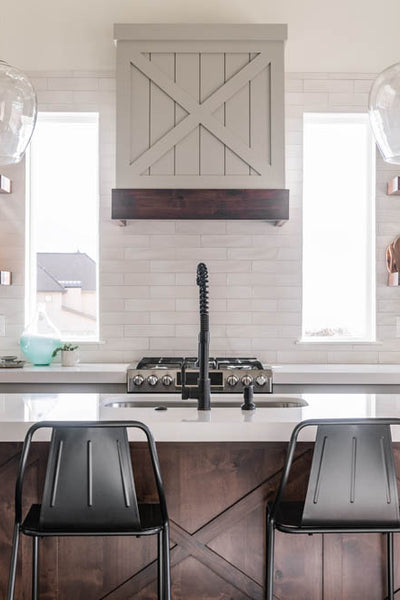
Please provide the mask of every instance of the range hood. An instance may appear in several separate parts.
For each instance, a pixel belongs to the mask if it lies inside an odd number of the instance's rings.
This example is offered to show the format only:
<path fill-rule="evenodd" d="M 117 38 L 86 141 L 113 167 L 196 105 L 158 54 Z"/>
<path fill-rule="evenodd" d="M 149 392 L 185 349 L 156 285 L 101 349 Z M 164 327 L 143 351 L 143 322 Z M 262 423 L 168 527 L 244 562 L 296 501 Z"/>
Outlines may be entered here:
<path fill-rule="evenodd" d="M 112 193 L 112 218 L 122 221 L 134 219 L 256 219 L 281 224 L 289 218 L 289 192 L 285 188 L 284 144 L 284 45 L 287 35 L 287 25 L 221 25 L 211 24 L 171 25 L 121 24 L 114 26 L 114 36 L 117 46 L 117 139 L 116 188 Z"/>

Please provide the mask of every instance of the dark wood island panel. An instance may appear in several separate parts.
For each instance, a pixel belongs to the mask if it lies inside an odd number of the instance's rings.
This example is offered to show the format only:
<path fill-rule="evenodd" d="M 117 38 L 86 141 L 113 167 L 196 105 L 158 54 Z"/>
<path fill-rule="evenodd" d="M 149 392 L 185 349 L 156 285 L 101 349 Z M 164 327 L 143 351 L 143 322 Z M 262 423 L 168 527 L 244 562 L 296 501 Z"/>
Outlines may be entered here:
<path fill-rule="evenodd" d="M 165 484 L 171 522 L 172 596 L 174 600 L 259 600 L 263 599 L 264 564 L 265 560 L 264 523 L 265 504 L 273 495 L 278 483 L 287 447 L 287 443 L 180 443 L 171 442 L 157 444 Z M 40 600 L 156 600 L 155 539 L 113 538 L 74 538 L 44 539 L 41 543 L 41 563 Z M 358 535 L 292 536 L 277 533 L 275 594 L 278 600 L 376 600 L 385 596 L 385 539 L 379 534 Z M 5 599 L 12 536 L 14 487 L 21 447 L 21 443 L 0 443 L 0 598 Z M 33 445 L 26 483 L 25 496 L 29 504 L 38 499 L 43 483 L 48 444 L 39 442 Z M 293 500 L 304 496 L 312 451 L 311 444 L 299 444 L 289 495 Z M 152 500 L 153 482 L 148 480 L 148 455 L 144 444 L 134 443 L 132 449 L 139 498 Z M 30 598 L 31 539 L 22 537 L 16 598 L 23 600 Z M 398 466 L 400 462 L 400 443 L 395 452 Z M 396 539 L 396 550 L 400 553 L 400 542 Z M 396 581 L 400 577 L 397 568 Z"/>

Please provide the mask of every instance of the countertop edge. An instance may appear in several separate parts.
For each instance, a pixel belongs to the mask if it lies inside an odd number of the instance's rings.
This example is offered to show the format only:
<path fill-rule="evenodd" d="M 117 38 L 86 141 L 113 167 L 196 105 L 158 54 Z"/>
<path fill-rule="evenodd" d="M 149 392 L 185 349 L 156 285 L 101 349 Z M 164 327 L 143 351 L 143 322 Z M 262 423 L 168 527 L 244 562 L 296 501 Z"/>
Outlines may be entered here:
<path fill-rule="evenodd" d="M 400 365 L 388 364 L 292 364 L 272 365 L 274 384 L 291 384 L 360 385 L 400 385 Z M 40 367 L 26 366 L 20 369 L 0 369 L 0 383 L 17 384 L 29 383 L 34 384 L 125 384 L 128 363 L 82 363 L 75 367 L 63 367 L 57 364 L 46 367 Z"/>

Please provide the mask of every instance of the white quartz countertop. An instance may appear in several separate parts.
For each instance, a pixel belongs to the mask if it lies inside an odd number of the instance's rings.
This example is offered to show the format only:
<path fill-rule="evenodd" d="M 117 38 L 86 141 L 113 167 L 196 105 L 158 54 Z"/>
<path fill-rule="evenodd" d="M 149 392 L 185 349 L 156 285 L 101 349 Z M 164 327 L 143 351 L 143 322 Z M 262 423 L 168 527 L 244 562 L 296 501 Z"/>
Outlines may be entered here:
<path fill-rule="evenodd" d="M 53 364 L 49 366 L 34 366 L 28 363 L 21 368 L 0 368 L 0 383 L 68 383 L 126 383 L 126 374 L 128 363 L 80 363 L 76 366 L 72 367 L 63 367 L 59 364 Z"/>
<path fill-rule="evenodd" d="M 336 384 L 340 385 L 347 384 L 394 385 L 400 384 L 400 365 L 390 364 L 288 364 L 284 365 L 272 365 L 273 373 L 274 383 L 279 384 Z"/>
<path fill-rule="evenodd" d="M 318 394 L 278 395 L 287 399 L 299 398 L 307 402 L 307 406 L 292 408 L 258 408 L 250 413 L 240 410 L 241 398 L 236 395 L 213 396 L 212 402 L 236 403 L 233 407 L 214 407 L 208 412 L 200 412 L 195 408 L 187 407 L 178 395 L 145 395 L 76 393 L 72 394 L 0 394 L 0 441 L 22 441 L 30 425 L 38 421 L 89 420 L 138 420 L 148 424 L 158 442 L 189 442 L 246 441 L 250 442 L 275 441 L 287 441 L 295 425 L 302 420 L 311 418 L 380 417 L 400 417 L 400 394 Z M 140 405 L 133 408 L 111 408 L 110 404 L 132 401 Z M 182 403 L 178 407 L 155 411 L 155 407 L 172 401 Z M 255 398 L 256 403 L 274 399 L 275 395 L 260 395 Z M 48 430 L 42 430 L 35 440 L 48 440 Z M 400 442 L 400 427 L 394 427 L 393 439 Z M 308 431 L 309 438 L 300 439 L 312 439 L 312 432 Z"/>
<path fill-rule="evenodd" d="M 283 365 L 272 365 L 274 384 L 331 384 L 343 385 L 347 384 L 400 385 L 400 365 L 388 364 L 287 364 Z M 126 380 L 127 363 L 82 363 L 74 367 L 63 367 L 57 364 L 46 367 L 35 367 L 29 364 L 20 369 L 10 369 L 0 368 L 0 383 L 61 383 L 65 384 L 82 383 L 107 383 L 124 384 Z"/>

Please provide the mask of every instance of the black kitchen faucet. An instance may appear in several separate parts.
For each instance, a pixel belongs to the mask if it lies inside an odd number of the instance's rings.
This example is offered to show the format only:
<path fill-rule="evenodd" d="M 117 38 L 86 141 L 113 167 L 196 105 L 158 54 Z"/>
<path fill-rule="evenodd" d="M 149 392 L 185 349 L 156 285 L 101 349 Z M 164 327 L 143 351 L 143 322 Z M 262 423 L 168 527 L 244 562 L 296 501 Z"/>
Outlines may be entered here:
<path fill-rule="evenodd" d="M 197 270 L 196 282 L 199 288 L 200 329 L 198 339 L 198 357 L 197 364 L 199 371 L 197 386 L 188 388 L 185 384 L 185 365 L 183 365 L 182 372 L 182 399 L 195 398 L 198 400 L 198 410 L 206 411 L 211 409 L 210 398 L 210 391 L 211 385 L 209 375 L 209 344 L 210 340 L 209 325 L 208 302 L 208 273 L 207 266 L 203 263 L 198 263 Z"/>

